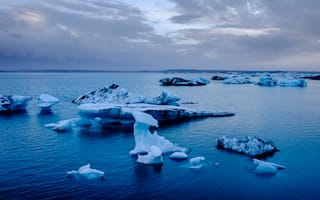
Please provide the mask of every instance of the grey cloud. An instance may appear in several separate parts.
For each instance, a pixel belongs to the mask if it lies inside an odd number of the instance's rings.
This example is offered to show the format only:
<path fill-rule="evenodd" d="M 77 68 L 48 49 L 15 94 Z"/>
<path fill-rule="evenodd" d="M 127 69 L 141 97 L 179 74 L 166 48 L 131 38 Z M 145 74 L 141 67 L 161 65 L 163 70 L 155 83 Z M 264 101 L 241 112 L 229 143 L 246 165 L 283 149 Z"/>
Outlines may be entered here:
<path fill-rule="evenodd" d="M 174 23 L 186 23 L 190 22 L 195 19 L 198 18 L 202 17 L 200 15 L 188 14 L 187 15 L 183 15 L 175 16 L 168 19 Z"/>

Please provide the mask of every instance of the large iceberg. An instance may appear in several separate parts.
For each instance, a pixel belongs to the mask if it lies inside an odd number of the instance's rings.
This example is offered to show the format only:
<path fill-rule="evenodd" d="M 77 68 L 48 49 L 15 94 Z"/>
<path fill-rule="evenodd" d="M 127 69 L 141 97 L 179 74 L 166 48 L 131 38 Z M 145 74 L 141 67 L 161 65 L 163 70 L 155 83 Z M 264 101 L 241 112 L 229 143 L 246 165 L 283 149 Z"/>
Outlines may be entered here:
<path fill-rule="evenodd" d="M 258 174 L 276 174 L 279 168 L 280 169 L 285 169 L 285 166 L 270 162 L 268 162 L 256 159 L 253 159 L 253 162 L 255 166 L 254 172 Z"/>
<path fill-rule="evenodd" d="M 137 111 L 144 112 L 149 114 L 161 123 L 167 122 L 171 123 L 175 121 L 183 120 L 187 120 L 195 118 L 208 117 L 220 117 L 233 116 L 235 113 L 223 112 L 217 112 L 201 111 L 182 107 L 170 105 L 164 105 L 142 104 L 143 103 L 135 104 L 113 104 L 109 103 L 107 104 L 83 104 L 78 107 L 78 113 L 82 118 L 87 119 L 93 120 L 99 118 L 99 123 L 106 125 L 133 125 L 135 121 L 132 112 Z"/>
<path fill-rule="evenodd" d="M 252 81 L 251 81 L 249 77 L 246 77 L 236 76 L 234 77 L 228 77 L 225 79 L 224 80 L 224 84 L 251 84 L 254 82 Z"/>
<path fill-rule="evenodd" d="M 135 120 L 134 129 L 134 133 L 135 145 L 134 149 L 130 151 L 130 154 L 148 153 L 149 155 L 150 153 L 149 157 L 154 157 L 155 154 L 158 154 L 156 149 L 155 148 L 151 149 L 152 145 L 156 147 L 163 153 L 175 152 L 176 151 L 185 152 L 187 148 L 180 147 L 176 145 L 175 145 L 168 140 L 162 136 L 159 136 L 156 130 L 154 129 L 158 127 L 158 123 L 156 119 L 154 119 L 151 115 L 141 112 L 135 111 L 132 113 Z M 153 132 L 150 131 L 152 130 Z"/>
<path fill-rule="evenodd" d="M 37 106 L 41 108 L 42 111 L 50 111 L 52 106 L 58 103 L 59 103 L 59 99 L 53 96 L 46 94 L 41 94 L 37 100 Z"/>
<path fill-rule="evenodd" d="M 277 80 L 271 77 L 262 77 L 254 84 L 262 86 L 276 86 L 277 84 Z"/>
<path fill-rule="evenodd" d="M 306 81 L 303 79 L 288 79 L 286 80 L 282 80 L 278 81 L 278 86 L 285 87 L 306 87 L 307 85 Z"/>
<path fill-rule="evenodd" d="M 0 112 L 13 111 L 18 111 L 25 110 L 27 106 L 28 102 L 33 98 L 27 96 L 13 95 L 5 96 L 7 95 L 1 95 L 0 93 Z"/>
<path fill-rule="evenodd" d="M 202 77 L 191 79 L 187 79 L 178 77 L 175 77 L 171 78 L 164 78 L 158 81 L 163 85 L 166 86 L 199 86 L 206 85 L 210 82 L 208 80 Z"/>
<path fill-rule="evenodd" d="M 146 103 L 150 104 L 163 105 L 178 105 L 178 100 L 179 102 L 180 98 L 174 95 L 167 92 L 163 92 L 157 97 L 155 97 L 149 98 L 142 95 L 137 94 L 129 92 L 127 89 L 123 88 L 118 85 L 114 84 L 113 84 L 108 87 L 105 87 L 94 90 L 86 93 L 72 100 L 73 103 L 80 104 L 86 104 L 90 103 L 95 104 L 106 103 L 123 104 Z"/>
<path fill-rule="evenodd" d="M 275 152 L 279 151 L 276 147 L 272 142 L 267 142 L 259 138 L 255 137 L 247 137 L 239 139 L 237 138 L 233 138 L 229 139 L 224 136 L 217 138 L 217 147 L 221 149 L 231 150 L 236 152 L 245 154 L 250 156 L 259 157 L 270 155 L 274 154 Z"/>
<path fill-rule="evenodd" d="M 80 179 L 78 178 L 93 179 L 103 179 L 104 177 L 104 172 L 96 169 L 92 169 L 90 166 L 90 164 L 88 164 L 81 167 L 77 170 L 68 171 L 67 173 L 68 177 L 73 178 Z"/>

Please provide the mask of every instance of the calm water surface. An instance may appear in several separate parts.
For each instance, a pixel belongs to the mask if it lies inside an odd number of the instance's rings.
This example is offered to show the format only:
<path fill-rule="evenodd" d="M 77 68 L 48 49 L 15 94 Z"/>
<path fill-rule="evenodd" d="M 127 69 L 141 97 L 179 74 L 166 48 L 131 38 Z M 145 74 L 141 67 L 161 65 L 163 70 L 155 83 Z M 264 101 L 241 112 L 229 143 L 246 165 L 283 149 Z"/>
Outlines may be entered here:
<path fill-rule="evenodd" d="M 41 93 L 47 93 L 59 98 L 61 102 L 53 107 L 53 114 L 41 115 L 33 100 L 28 107 L 27 112 L 0 116 L 0 199 L 268 199 L 319 199 L 320 193 L 319 181 L 320 177 L 320 81 L 308 81 L 308 87 L 304 88 L 259 87 L 254 85 L 224 85 L 218 82 L 211 82 L 208 86 L 196 87 L 163 87 L 158 84 L 158 80 L 171 75 L 157 73 L 5 73 L 0 74 L 0 94 L 16 94 L 32 96 L 35 100 Z M 201 156 L 206 157 L 207 165 L 202 171 L 190 171 L 187 167 L 188 161 L 178 162 L 170 160 L 166 154 L 161 170 L 136 163 L 136 157 L 129 156 L 129 152 L 134 146 L 133 132 L 107 129 L 95 126 L 90 129 L 77 129 L 64 133 L 57 133 L 44 127 L 44 124 L 70 118 L 77 117 L 77 107 L 69 102 L 82 93 L 115 83 L 133 92 L 148 96 L 158 96 L 162 90 L 166 90 L 178 95 L 185 101 L 198 103 L 184 106 L 201 109 L 236 112 L 236 116 L 225 118 L 208 118 L 159 128 L 158 133 L 173 142 L 191 149 L 190 157 Z M 275 176 L 263 177 L 250 173 L 248 169 L 252 166 L 251 159 L 246 156 L 230 153 L 216 149 L 214 140 L 221 135 L 234 136 L 257 136 L 272 141 L 281 150 L 267 160 L 285 165 L 286 169 L 278 172 Z M 105 171 L 105 180 L 83 181 L 68 180 L 66 172 L 80 167 L 90 162 L 92 167 Z M 191 74 L 195 76 L 210 78 L 212 74 Z M 218 161 L 219 167 L 213 166 Z"/>

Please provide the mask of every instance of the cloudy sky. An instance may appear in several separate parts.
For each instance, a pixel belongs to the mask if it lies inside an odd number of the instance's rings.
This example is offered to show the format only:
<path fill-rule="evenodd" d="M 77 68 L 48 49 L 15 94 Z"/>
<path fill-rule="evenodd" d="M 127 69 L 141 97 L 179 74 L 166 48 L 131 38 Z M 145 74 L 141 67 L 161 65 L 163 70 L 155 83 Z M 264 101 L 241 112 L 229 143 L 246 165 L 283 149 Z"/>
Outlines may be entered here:
<path fill-rule="evenodd" d="M 0 0 L 0 70 L 33 69 L 85 69 L 118 70 L 156 70 L 171 69 L 260 70 L 307 70 L 320 71 L 320 1 L 312 0 L 115 0 Z"/>

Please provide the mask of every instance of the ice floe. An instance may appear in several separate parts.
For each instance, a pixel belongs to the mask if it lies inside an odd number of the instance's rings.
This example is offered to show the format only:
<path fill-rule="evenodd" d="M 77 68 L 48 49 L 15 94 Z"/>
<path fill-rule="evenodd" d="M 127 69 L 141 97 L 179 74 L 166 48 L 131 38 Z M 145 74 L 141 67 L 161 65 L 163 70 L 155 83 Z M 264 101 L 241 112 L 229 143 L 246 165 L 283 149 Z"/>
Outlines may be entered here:
<path fill-rule="evenodd" d="M 275 78 L 269 77 L 262 77 L 254 84 L 262 86 L 276 86 L 277 84 L 277 80 Z"/>
<path fill-rule="evenodd" d="M 259 138 L 255 137 L 235 138 L 228 139 L 228 138 L 224 136 L 217 138 L 217 147 L 221 149 L 231 150 L 240 153 L 246 154 L 250 156 L 265 156 L 274 154 L 277 151 L 279 151 L 276 147 L 272 142 L 267 142 Z"/>
<path fill-rule="evenodd" d="M 18 111 L 25 110 L 28 104 L 28 102 L 33 98 L 26 96 L 15 95 L 11 95 L 5 96 L 7 95 L 1 95 L 0 93 L 0 112 L 14 111 Z"/>
<path fill-rule="evenodd" d="M 200 169 L 204 167 L 204 163 L 202 162 L 206 159 L 204 158 L 206 157 L 200 156 L 192 158 L 189 160 L 189 168 L 192 169 Z"/>
<path fill-rule="evenodd" d="M 122 104 L 128 104 L 143 103 L 161 105 L 178 105 L 179 97 L 168 92 L 162 92 L 159 96 L 155 97 L 148 97 L 130 92 L 127 89 L 123 88 L 116 84 L 113 84 L 108 87 L 100 88 L 86 93 L 72 100 L 73 103 L 80 104 L 86 104 L 90 103 L 95 104 L 105 103 Z"/>
<path fill-rule="evenodd" d="M 188 159 L 188 155 L 184 152 L 175 152 L 173 153 L 168 157 L 174 160 L 183 160 Z"/>
<path fill-rule="evenodd" d="M 228 77 L 225 79 L 224 80 L 224 84 L 251 84 L 254 82 L 252 81 L 251 81 L 249 77 L 246 77 L 236 76 L 234 77 Z"/>
<path fill-rule="evenodd" d="M 268 162 L 256 159 L 253 159 L 253 162 L 255 166 L 254 171 L 254 173 L 261 174 L 276 174 L 279 168 L 280 169 L 285 169 L 285 166 L 270 162 Z"/>
<path fill-rule="evenodd" d="M 103 179 L 104 177 L 104 172 L 96 169 L 92 169 L 90 166 L 90 164 L 88 164 L 81 167 L 77 170 L 68 171 L 67 173 L 68 177 L 72 178 L 76 178 L 76 179 L 80 178 L 91 179 Z"/>
<path fill-rule="evenodd" d="M 307 85 L 306 81 L 303 79 L 289 79 L 285 80 L 279 80 L 277 85 L 283 87 L 306 87 Z"/>
<path fill-rule="evenodd" d="M 208 80 L 202 77 L 190 79 L 187 79 L 178 77 L 175 77 L 171 78 L 164 78 L 158 81 L 163 85 L 168 86 L 199 86 L 206 85 L 210 82 Z"/>
<path fill-rule="evenodd" d="M 47 128 L 50 128 L 55 131 L 60 132 L 66 131 L 71 129 L 73 127 L 78 126 L 83 127 L 87 127 L 91 125 L 93 123 L 89 120 L 80 118 L 72 118 L 70 119 L 62 120 L 55 123 L 51 123 L 45 124 L 46 129 Z"/>
<path fill-rule="evenodd" d="M 210 117 L 222 117 L 233 116 L 235 113 L 225 112 L 216 112 L 204 111 L 186 108 L 177 106 L 169 105 L 138 104 L 109 104 L 83 104 L 78 107 L 78 113 L 82 118 L 94 120 L 95 118 L 99 118 L 99 123 L 106 125 L 133 125 L 135 121 L 132 115 L 133 111 L 138 111 L 147 113 L 160 122 L 171 122 L 182 120 L 187 120 L 195 118 Z"/>
<path fill-rule="evenodd" d="M 52 106 L 58 103 L 59 103 L 59 99 L 55 97 L 48 94 L 42 94 L 38 97 L 37 102 L 37 106 L 41 108 L 43 112 L 44 111 L 50 111 Z"/>
<path fill-rule="evenodd" d="M 134 135 L 135 145 L 134 149 L 130 151 L 130 154 L 148 153 L 151 152 L 151 146 L 156 146 L 163 154 L 176 151 L 185 152 L 187 148 L 180 147 L 172 143 L 168 140 L 162 136 L 159 136 L 155 128 L 158 127 L 158 123 L 156 119 L 154 119 L 151 115 L 141 112 L 134 111 L 133 113 L 132 113 L 135 120 L 134 129 Z M 150 130 L 153 128 L 152 133 Z M 149 155 L 152 156 L 152 153 Z"/>

